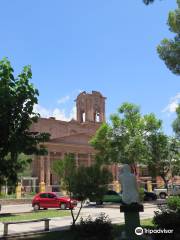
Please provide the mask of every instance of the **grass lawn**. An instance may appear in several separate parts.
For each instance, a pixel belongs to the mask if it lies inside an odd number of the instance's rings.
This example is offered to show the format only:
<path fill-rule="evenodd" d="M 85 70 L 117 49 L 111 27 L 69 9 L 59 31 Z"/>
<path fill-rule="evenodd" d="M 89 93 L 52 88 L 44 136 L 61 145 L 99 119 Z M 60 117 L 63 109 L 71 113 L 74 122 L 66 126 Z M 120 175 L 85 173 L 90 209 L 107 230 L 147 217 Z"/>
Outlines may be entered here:
<path fill-rule="evenodd" d="M 14 214 L 0 214 L 0 222 L 15 221 L 31 220 L 33 219 L 48 218 L 59 217 L 70 216 L 70 211 L 68 210 L 44 210 L 40 211 L 28 213 Z"/>
<path fill-rule="evenodd" d="M 143 226 L 152 226 L 150 227 L 154 226 L 153 221 L 152 223 L 152 219 L 144 219 L 146 220 L 142 220 L 141 223 Z"/>
<path fill-rule="evenodd" d="M 39 235 L 31 236 L 30 237 L 26 236 L 26 240 L 77 240 L 78 238 L 78 236 L 77 236 L 69 230 L 65 230 L 65 231 L 54 232 L 44 233 Z M 117 239 L 120 234 L 120 232 L 124 229 L 124 225 L 115 225 L 114 223 L 113 227 L 114 229 L 113 231 L 114 239 L 111 240 Z M 141 223 L 142 227 L 151 227 L 153 226 L 152 219 L 142 220 Z M 15 237 L 14 240 L 16 240 Z M 86 240 L 88 239 L 83 239 Z M 18 239 L 20 239 L 19 237 Z"/>

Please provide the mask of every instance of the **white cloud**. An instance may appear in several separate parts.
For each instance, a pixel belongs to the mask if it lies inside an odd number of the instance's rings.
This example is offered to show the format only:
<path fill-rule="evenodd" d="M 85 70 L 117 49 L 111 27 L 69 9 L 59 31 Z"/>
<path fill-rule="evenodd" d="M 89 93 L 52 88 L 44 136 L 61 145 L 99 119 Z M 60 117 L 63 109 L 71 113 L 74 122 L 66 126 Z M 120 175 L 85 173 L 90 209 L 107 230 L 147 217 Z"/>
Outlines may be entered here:
<path fill-rule="evenodd" d="M 178 107 L 180 97 L 180 93 L 177 93 L 175 96 L 170 99 L 169 104 L 161 111 L 164 112 L 169 112 L 167 113 L 171 114 L 175 112 L 177 107 Z"/>
<path fill-rule="evenodd" d="M 74 119 L 76 119 L 76 106 L 73 107 L 68 114 L 65 113 L 65 109 L 56 108 L 52 109 L 48 109 L 38 104 L 34 105 L 34 112 L 39 113 L 41 117 L 49 118 L 50 117 L 54 117 L 58 120 L 69 121 L 73 118 Z"/>
<path fill-rule="evenodd" d="M 76 106 L 74 106 L 71 111 L 70 114 L 70 118 L 73 119 L 71 118 L 76 119 L 76 114 L 77 110 Z"/>
<path fill-rule="evenodd" d="M 35 113 L 39 113 L 42 117 L 44 117 L 48 118 L 50 115 L 50 114 L 49 110 L 45 108 L 38 104 L 35 104 L 33 110 Z"/>
<path fill-rule="evenodd" d="M 70 96 L 68 95 L 66 96 L 65 96 L 61 98 L 57 101 L 59 104 L 63 104 L 67 102 L 70 98 Z"/>

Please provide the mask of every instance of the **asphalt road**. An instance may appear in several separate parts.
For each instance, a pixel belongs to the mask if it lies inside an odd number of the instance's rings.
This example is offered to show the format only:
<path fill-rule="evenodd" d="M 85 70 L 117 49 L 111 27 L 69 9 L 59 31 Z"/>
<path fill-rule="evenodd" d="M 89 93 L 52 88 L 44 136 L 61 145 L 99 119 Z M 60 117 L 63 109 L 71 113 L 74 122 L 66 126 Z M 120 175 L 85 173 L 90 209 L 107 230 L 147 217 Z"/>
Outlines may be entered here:
<path fill-rule="evenodd" d="M 124 217 L 123 213 L 120 213 L 119 206 L 117 205 L 106 205 L 102 207 L 90 206 L 83 207 L 80 216 L 81 217 L 85 218 L 90 215 L 93 218 L 97 217 L 100 213 L 104 213 L 109 216 L 110 220 L 111 218 L 112 223 L 124 223 Z M 9 228 L 9 233 L 11 234 L 15 234 L 23 232 L 36 231 L 40 231 L 44 229 L 44 224 L 43 222 L 37 223 L 31 223 L 10 225 Z M 31 204 L 23 204 L 19 205 L 12 205 L 2 206 L 1 214 L 2 213 L 8 213 L 27 212 L 31 212 L 32 208 Z M 50 230 L 54 230 L 62 228 L 67 227 L 71 224 L 72 221 L 71 216 L 67 216 L 69 217 L 53 218 L 51 219 L 50 224 Z M 144 212 L 140 213 L 140 219 L 144 219 L 151 218 L 154 216 L 154 211 L 157 210 L 157 206 L 154 204 L 150 203 L 146 203 L 145 205 L 144 203 Z M 3 232 L 3 227 L 4 227 L 3 223 L 0 222 L 0 236 L 2 236 Z M 75 212 L 76 214 L 77 210 L 76 208 Z"/>

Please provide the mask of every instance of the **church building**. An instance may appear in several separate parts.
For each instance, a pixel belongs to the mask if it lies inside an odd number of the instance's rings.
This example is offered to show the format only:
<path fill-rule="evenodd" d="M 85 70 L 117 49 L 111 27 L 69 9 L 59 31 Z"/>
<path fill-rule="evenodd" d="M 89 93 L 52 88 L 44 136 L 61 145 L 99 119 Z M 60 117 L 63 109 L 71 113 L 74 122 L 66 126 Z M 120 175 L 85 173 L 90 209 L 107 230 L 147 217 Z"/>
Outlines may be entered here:
<path fill-rule="evenodd" d="M 93 90 L 92 93 L 88 93 L 84 92 L 80 93 L 75 101 L 76 103 L 77 115 L 76 120 L 73 119 L 68 122 L 64 121 L 58 120 L 52 117 L 48 118 L 40 118 L 37 123 L 33 124 L 31 131 L 38 132 L 45 132 L 50 133 L 50 139 L 45 145 L 48 151 L 48 155 L 44 156 L 34 156 L 32 164 L 32 176 L 37 178 L 39 183 L 44 181 L 47 190 L 54 190 L 59 185 L 59 181 L 57 176 L 53 173 L 52 169 L 52 165 L 54 161 L 59 160 L 64 158 L 65 154 L 70 153 L 74 155 L 76 162 L 77 166 L 82 164 L 86 166 L 90 165 L 94 162 L 95 158 L 95 149 L 88 143 L 95 134 L 97 130 L 100 126 L 105 120 L 105 102 L 106 98 L 99 92 Z M 114 180 L 117 180 L 118 172 L 118 167 L 114 164 L 110 167 L 113 174 Z"/>

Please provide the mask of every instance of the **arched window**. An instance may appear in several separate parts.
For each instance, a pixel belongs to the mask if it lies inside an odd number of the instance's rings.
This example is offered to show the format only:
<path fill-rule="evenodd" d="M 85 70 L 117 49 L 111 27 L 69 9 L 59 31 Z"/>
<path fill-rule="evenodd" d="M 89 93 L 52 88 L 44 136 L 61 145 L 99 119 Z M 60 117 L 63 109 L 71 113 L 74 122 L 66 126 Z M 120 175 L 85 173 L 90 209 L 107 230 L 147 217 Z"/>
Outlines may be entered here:
<path fill-rule="evenodd" d="M 85 122 L 86 120 L 86 116 L 85 112 L 81 112 L 81 122 Z"/>
<path fill-rule="evenodd" d="M 94 117 L 94 121 L 96 122 L 100 122 L 100 113 L 97 111 L 96 110 Z"/>
<path fill-rule="evenodd" d="M 82 115 L 83 122 L 85 122 L 86 118 L 86 115 L 84 111 Z"/>

